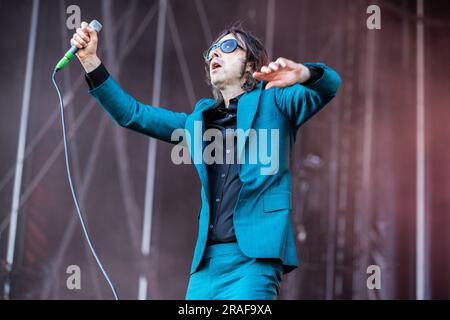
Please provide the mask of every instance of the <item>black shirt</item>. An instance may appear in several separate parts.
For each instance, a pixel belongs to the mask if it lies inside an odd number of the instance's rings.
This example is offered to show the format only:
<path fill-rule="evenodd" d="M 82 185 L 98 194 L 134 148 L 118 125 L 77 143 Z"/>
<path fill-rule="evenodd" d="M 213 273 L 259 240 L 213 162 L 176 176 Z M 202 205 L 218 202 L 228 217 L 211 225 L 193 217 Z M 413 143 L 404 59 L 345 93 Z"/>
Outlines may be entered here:
<path fill-rule="evenodd" d="M 220 131 L 222 139 L 221 141 L 212 141 L 207 145 L 220 143 L 221 147 L 216 149 L 223 152 L 221 163 L 217 163 L 207 164 L 207 169 L 210 188 L 210 220 L 207 245 L 218 243 L 224 243 L 237 241 L 234 230 L 233 219 L 234 208 L 236 204 L 242 185 L 238 172 L 237 155 L 237 139 L 233 132 L 236 128 L 238 96 L 230 100 L 228 108 L 226 108 L 223 102 L 215 107 L 204 112 L 203 116 L 206 130 L 211 129 L 216 129 Z"/>

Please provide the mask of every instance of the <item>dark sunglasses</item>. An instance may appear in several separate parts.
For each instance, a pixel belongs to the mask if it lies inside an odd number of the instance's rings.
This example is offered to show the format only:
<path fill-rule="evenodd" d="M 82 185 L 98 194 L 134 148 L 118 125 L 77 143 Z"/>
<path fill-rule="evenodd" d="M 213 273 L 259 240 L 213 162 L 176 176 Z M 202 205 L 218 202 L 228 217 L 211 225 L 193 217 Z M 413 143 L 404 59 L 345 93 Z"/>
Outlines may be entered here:
<path fill-rule="evenodd" d="M 221 51 L 225 53 L 231 53 L 235 51 L 238 47 L 244 50 L 244 48 L 238 44 L 237 40 L 235 39 L 229 39 L 222 41 L 223 42 L 213 44 L 208 50 L 205 55 L 205 60 L 210 61 L 212 60 L 212 54 L 215 49 L 219 47 L 220 47 Z"/>

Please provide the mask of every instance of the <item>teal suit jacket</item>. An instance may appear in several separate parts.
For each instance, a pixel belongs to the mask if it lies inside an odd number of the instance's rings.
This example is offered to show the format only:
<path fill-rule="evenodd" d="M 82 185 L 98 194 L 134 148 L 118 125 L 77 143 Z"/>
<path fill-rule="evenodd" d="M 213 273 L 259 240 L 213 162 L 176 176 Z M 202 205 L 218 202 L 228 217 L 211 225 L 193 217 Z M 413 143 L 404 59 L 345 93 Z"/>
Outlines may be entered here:
<path fill-rule="evenodd" d="M 242 184 L 233 216 L 235 232 L 239 247 L 246 256 L 257 258 L 277 258 L 282 260 L 284 273 L 288 273 L 298 266 L 295 241 L 291 221 L 292 200 L 289 161 L 299 127 L 320 110 L 335 96 L 341 80 L 338 74 L 332 69 L 321 63 L 305 63 L 306 66 L 315 66 L 324 70 L 323 75 L 314 83 L 307 86 L 296 84 L 283 88 L 264 89 L 265 82 L 261 81 L 255 89 L 242 95 L 238 102 L 237 127 L 247 133 L 249 129 L 279 129 L 279 161 L 278 170 L 270 175 L 261 175 L 261 168 L 267 167 L 260 162 L 239 164 L 239 174 Z M 197 151 L 201 153 L 206 146 L 201 136 L 194 134 L 194 123 L 200 120 L 204 132 L 203 112 L 217 104 L 214 99 L 205 98 L 198 101 L 192 113 L 187 114 L 143 104 L 126 93 L 111 76 L 105 82 L 90 92 L 117 123 L 122 126 L 158 139 L 171 143 L 179 143 L 170 139 L 175 129 L 186 129 L 190 134 L 190 140 L 187 141 L 192 158 Z M 199 230 L 190 272 L 195 273 L 203 255 L 207 239 L 209 222 L 209 189 L 206 163 L 194 163 L 202 184 L 201 193 L 202 207 L 198 214 Z M 238 145 L 238 152 L 248 151 L 248 138 Z"/>

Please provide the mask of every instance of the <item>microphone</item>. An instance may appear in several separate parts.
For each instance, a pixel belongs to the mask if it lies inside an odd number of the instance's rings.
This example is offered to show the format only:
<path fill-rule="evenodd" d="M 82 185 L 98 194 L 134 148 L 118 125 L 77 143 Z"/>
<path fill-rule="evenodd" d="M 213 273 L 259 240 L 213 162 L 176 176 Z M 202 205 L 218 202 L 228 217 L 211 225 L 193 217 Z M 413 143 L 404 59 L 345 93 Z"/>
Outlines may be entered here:
<path fill-rule="evenodd" d="M 57 64 L 54 71 L 58 71 L 62 69 L 68 62 L 72 60 L 75 55 L 75 53 L 80 49 L 75 46 L 71 46 L 71 48 L 66 52 L 64 56 Z M 102 25 L 96 20 L 92 20 L 88 25 L 98 33 L 102 29 Z"/>

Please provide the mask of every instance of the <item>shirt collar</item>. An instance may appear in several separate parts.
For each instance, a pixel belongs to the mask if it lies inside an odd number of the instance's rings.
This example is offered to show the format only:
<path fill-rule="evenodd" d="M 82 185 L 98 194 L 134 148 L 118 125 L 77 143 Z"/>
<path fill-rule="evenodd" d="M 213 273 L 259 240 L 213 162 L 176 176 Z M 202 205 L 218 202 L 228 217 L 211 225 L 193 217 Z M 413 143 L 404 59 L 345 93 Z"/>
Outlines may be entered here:
<path fill-rule="evenodd" d="M 231 99 L 230 98 L 229 104 L 229 108 L 232 104 L 236 104 L 236 108 L 237 106 L 237 104 L 239 100 L 243 95 L 246 92 L 244 92 L 235 97 Z M 219 105 L 218 107 L 224 108 L 226 109 L 224 101 L 222 101 Z"/>
<path fill-rule="evenodd" d="M 228 109 L 225 106 L 223 99 L 221 102 L 216 102 L 216 104 L 209 110 L 211 111 L 219 109 Z M 231 99 L 230 100 L 230 105 L 234 103 L 236 103 L 236 109 L 237 107 L 238 100 L 247 92 L 242 92 L 242 93 L 235 97 Z"/>
<path fill-rule="evenodd" d="M 245 92 L 242 93 L 235 97 L 231 99 L 230 98 L 230 102 L 236 101 L 237 102 L 242 96 Z"/>

